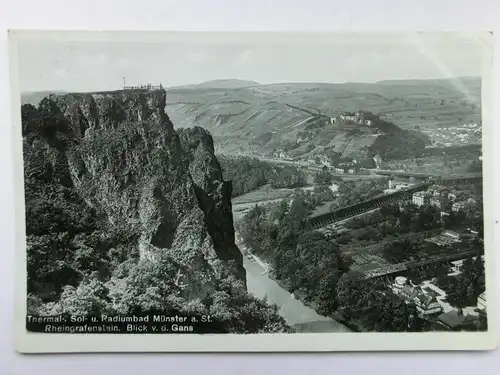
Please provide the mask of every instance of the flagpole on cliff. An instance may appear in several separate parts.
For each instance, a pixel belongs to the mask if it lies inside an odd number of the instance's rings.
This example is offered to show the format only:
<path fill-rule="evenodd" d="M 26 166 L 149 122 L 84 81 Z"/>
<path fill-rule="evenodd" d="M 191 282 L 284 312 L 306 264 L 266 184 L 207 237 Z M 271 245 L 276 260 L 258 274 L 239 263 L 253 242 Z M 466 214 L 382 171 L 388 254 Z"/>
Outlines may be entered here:
<path fill-rule="evenodd" d="M 126 81 L 124 76 L 123 78 L 123 88 L 127 87 L 126 86 Z"/>

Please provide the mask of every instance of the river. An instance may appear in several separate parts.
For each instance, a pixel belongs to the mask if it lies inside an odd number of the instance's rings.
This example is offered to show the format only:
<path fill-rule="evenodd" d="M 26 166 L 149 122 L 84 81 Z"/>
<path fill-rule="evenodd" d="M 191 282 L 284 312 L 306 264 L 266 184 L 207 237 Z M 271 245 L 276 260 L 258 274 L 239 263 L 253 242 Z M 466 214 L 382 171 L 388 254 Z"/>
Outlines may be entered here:
<path fill-rule="evenodd" d="M 280 307 L 280 314 L 286 321 L 290 325 L 296 327 L 297 332 L 350 332 L 351 330 L 342 324 L 328 317 L 323 316 L 319 314 L 313 309 L 307 306 L 299 300 L 295 299 L 291 294 L 268 276 L 263 262 L 248 259 L 244 254 L 244 266 L 247 272 L 247 284 L 249 292 L 259 298 L 267 297 L 268 302 L 276 304 Z M 235 221 L 240 220 L 248 211 L 252 207 L 256 204 L 270 203 L 279 202 L 283 197 L 269 199 L 269 194 L 278 189 L 265 189 L 265 194 L 258 190 L 238 197 L 233 204 L 233 216 Z M 330 188 L 334 192 L 338 189 L 337 185 L 333 184 Z M 238 246 L 243 250 L 245 246 L 238 242 Z"/>
<path fill-rule="evenodd" d="M 296 327 L 297 331 L 302 332 L 350 332 L 350 329 L 338 322 L 328 317 L 323 316 L 319 314 L 313 309 L 307 306 L 297 299 L 294 299 L 292 295 L 273 280 L 269 278 L 263 267 L 257 261 L 249 260 L 244 254 L 244 266 L 247 272 L 247 281 L 248 291 L 257 297 L 262 298 L 267 297 L 268 302 L 276 304 L 280 307 L 280 313 L 289 325 Z"/>

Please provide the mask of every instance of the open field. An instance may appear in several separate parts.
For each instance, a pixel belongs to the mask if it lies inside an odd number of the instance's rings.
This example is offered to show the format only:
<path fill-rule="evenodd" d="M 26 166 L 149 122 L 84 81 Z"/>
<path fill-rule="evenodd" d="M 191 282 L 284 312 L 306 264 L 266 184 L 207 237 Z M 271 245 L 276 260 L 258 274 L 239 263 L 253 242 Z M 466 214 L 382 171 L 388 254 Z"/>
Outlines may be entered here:
<path fill-rule="evenodd" d="M 293 194 L 294 189 L 279 188 L 281 189 L 273 188 L 269 185 L 265 185 L 255 190 L 232 199 L 232 205 L 233 217 L 235 221 L 240 219 L 251 209 L 256 205 L 267 205 L 277 203 Z M 310 187 L 305 187 L 301 189 L 310 189 Z"/>
<path fill-rule="evenodd" d="M 289 196 L 293 193 L 293 189 L 279 189 L 273 188 L 269 185 L 265 185 L 253 191 L 231 199 L 234 206 L 235 205 L 239 205 L 251 203 L 256 203 L 270 201 L 278 199 L 282 199 Z"/>

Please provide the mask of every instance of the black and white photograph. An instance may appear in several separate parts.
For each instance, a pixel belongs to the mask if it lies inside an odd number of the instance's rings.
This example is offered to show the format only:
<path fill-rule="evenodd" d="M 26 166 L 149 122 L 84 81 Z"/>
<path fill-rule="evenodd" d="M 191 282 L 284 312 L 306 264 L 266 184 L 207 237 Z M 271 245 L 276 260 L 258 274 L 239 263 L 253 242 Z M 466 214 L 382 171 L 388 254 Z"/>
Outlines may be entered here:
<path fill-rule="evenodd" d="M 17 213 L 19 270 L 17 315 L 23 336 L 36 340 L 29 351 L 51 351 L 42 343 L 63 340 L 95 340 L 96 346 L 112 337 L 117 342 L 152 339 L 156 342 L 180 340 L 240 340 L 279 336 L 283 341 L 296 340 L 307 352 L 310 333 L 331 348 L 348 339 L 351 350 L 364 350 L 363 341 L 395 333 L 385 348 L 411 348 L 437 348 L 485 348 L 491 345 L 490 304 L 494 294 L 489 272 L 493 268 L 487 218 L 487 135 L 490 122 L 487 110 L 489 51 L 488 34 L 432 33 L 373 34 L 211 33 L 41 32 L 15 31 L 10 34 L 14 123 L 20 205 Z"/>

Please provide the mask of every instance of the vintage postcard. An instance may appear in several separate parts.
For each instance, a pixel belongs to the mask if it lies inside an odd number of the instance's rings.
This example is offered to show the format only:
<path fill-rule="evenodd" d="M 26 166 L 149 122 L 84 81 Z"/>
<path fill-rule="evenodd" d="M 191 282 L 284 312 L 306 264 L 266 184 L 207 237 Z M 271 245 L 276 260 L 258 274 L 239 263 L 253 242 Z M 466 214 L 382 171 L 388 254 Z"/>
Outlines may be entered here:
<path fill-rule="evenodd" d="M 19 352 L 290 351 L 433 350 L 485 350 L 495 348 L 495 297 L 490 177 L 491 86 L 492 40 L 490 33 L 409 33 L 393 34 L 10 31 L 13 134 L 16 190 L 17 264 L 15 347 Z"/>

